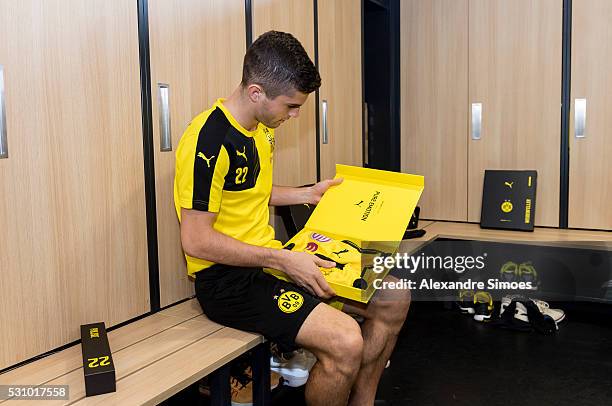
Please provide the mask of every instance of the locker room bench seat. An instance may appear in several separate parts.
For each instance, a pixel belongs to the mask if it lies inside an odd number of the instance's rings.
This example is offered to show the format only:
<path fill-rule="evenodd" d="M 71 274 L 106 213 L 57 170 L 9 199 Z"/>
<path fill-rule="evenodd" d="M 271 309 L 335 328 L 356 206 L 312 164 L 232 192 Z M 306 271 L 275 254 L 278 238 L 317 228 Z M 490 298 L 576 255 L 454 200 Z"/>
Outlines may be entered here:
<path fill-rule="evenodd" d="M 55 401 L 35 401 L 40 405 L 139 405 L 143 404 L 154 405 L 159 403 L 213 372 L 218 385 L 213 386 L 219 404 L 228 404 L 229 390 L 229 362 L 244 353 L 257 347 L 256 351 L 264 362 L 254 367 L 254 375 L 264 369 L 269 380 L 269 360 L 266 345 L 262 336 L 224 327 L 211 321 L 204 316 L 197 300 L 191 299 L 109 332 L 108 336 L 116 372 L 117 392 L 85 398 L 85 391 L 80 344 L 76 345 L 0 375 L 0 384 L 23 385 L 69 385 L 69 400 Z M 23 400 L 0 401 L 1 405 L 24 404 Z"/>
<path fill-rule="evenodd" d="M 419 227 L 425 230 L 426 234 L 421 238 L 404 241 L 406 245 L 413 242 L 428 242 L 438 238 L 465 239 L 478 241 L 532 243 L 540 245 L 566 246 L 570 247 L 575 246 L 581 248 L 589 247 L 596 248 L 612 248 L 612 231 L 570 229 L 561 229 L 545 227 L 535 227 L 533 232 L 488 229 L 481 229 L 479 224 L 471 223 L 442 221 L 420 220 Z"/>
<path fill-rule="evenodd" d="M 545 227 L 535 227 L 534 232 L 487 229 L 481 229 L 479 224 L 473 223 L 427 220 L 420 220 L 418 228 L 425 230 L 426 234 L 419 238 L 404 240 L 400 245 L 399 252 L 410 254 L 416 253 L 426 245 L 439 238 L 477 241 L 498 242 L 509 244 L 515 243 L 519 244 L 586 249 L 600 249 L 612 251 L 612 231 L 569 229 L 561 229 Z"/>

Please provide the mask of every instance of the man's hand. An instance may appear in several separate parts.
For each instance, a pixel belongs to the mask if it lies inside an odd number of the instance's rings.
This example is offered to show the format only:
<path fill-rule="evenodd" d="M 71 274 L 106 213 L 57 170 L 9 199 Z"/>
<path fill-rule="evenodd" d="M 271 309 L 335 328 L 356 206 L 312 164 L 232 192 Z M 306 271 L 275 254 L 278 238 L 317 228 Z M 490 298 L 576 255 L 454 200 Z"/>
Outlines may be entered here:
<path fill-rule="evenodd" d="M 279 268 L 294 282 L 305 289 L 310 293 L 324 299 L 328 299 L 336 295 L 323 276 L 319 267 L 332 268 L 336 265 L 334 262 L 324 260 L 310 254 L 302 252 L 294 252 L 286 250 L 280 250 L 284 257 Z"/>
<path fill-rule="evenodd" d="M 310 191 L 309 196 L 307 203 L 312 204 L 318 204 L 321 199 L 323 195 L 330 187 L 338 185 L 343 182 L 343 178 L 338 178 L 336 179 L 329 179 L 321 181 L 310 187 Z"/>

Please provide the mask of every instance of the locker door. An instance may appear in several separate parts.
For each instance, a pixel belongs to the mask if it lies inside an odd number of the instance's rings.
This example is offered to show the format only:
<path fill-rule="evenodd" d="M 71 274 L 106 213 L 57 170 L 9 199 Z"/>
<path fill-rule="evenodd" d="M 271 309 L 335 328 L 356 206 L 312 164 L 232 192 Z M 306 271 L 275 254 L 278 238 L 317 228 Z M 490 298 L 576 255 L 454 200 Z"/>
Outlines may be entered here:
<path fill-rule="evenodd" d="M 243 0 L 149 0 L 149 13 L 153 126 L 155 161 L 157 217 L 159 249 L 160 284 L 160 306 L 165 306 L 195 294 L 193 284 L 188 278 L 180 240 L 180 230 L 174 204 L 173 192 L 175 165 L 175 153 L 179 140 L 191 119 L 201 112 L 209 108 L 217 98 L 227 97 L 241 81 L 242 61 L 246 48 L 245 9 Z M 163 122 L 169 122 L 170 137 L 172 150 L 161 144 Z"/>
<path fill-rule="evenodd" d="M 321 179 L 332 178 L 335 174 L 335 163 L 362 166 L 362 114 L 363 106 L 362 83 L 361 36 L 361 2 L 350 0 L 318 0 L 318 28 L 319 64 L 322 81 L 319 100 L 320 122 L 320 153 Z"/>
<path fill-rule="evenodd" d="M 425 176 L 425 189 L 419 202 L 422 218 L 461 221 L 467 221 L 467 153 L 468 143 L 466 135 L 468 121 L 468 0 L 434 0 L 425 2 L 418 0 L 411 0 L 401 3 L 401 84 L 402 172 L 418 174 Z"/>
<path fill-rule="evenodd" d="M 570 152 L 569 227 L 612 230 L 612 183 L 610 179 L 612 168 L 610 157 L 612 153 L 612 79 L 612 32 L 609 27 L 612 16 L 612 2 L 605 0 L 573 0 L 571 105 Z M 584 119 L 583 131 L 576 131 L 576 114 Z"/>
<path fill-rule="evenodd" d="M 274 159 L 274 185 L 297 186 L 316 182 L 316 132 L 315 109 L 315 94 L 312 93 L 300 110 L 300 116 L 296 119 L 291 119 L 275 130 L 276 144 Z M 288 32 L 294 35 L 301 43 L 314 63 L 314 13 L 312 0 L 253 0 L 253 41 L 260 35 L 270 30 Z"/>
<path fill-rule="evenodd" d="M 66 0 L 0 0 L 0 51 L 8 158 L 0 159 L 0 306 L 0 369 L 78 339 L 80 324 L 103 320 L 110 326 L 149 312 L 149 297 L 141 116 L 137 3 L 115 0 L 96 1 Z"/>
<path fill-rule="evenodd" d="M 480 139 L 474 139 L 473 132 L 477 127 L 471 124 L 477 117 L 477 113 L 470 117 L 470 135 L 468 157 L 468 221 L 480 222 L 484 169 L 534 169 L 538 171 L 537 201 L 535 224 L 545 226 L 558 226 L 559 220 L 561 77 L 562 67 L 562 0 L 517 0 L 513 1 L 495 0 L 469 0 L 469 91 L 470 115 L 477 104 L 481 105 L 481 124 Z"/>

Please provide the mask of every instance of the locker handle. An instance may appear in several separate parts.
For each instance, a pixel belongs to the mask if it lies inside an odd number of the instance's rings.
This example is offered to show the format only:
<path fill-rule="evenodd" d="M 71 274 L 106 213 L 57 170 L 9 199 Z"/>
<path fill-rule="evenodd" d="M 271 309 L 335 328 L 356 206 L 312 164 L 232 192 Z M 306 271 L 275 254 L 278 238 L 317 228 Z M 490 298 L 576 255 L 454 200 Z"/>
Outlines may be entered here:
<path fill-rule="evenodd" d="M 7 127 L 6 124 L 5 99 L 4 84 L 4 70 L 3 65 L 0 65 L 0 159 L 7 159 L 8 157 Z"/>
<path fill-rule="evenodd" d="M 482 114 L 482 103 L 472 103 L 472 107 L 471 116 L 472 127 L 471 136 L 472 140 L 481 140 Z"/>
<path fill-rule="evenodd" d="M 158 83 L 159 116 L 160 134 L 160 150 L 163 152 L 172 151 L 171 127 L 170 122 L 169 95 L 169 84 Z"/>
<path fill-rule="evenodd" d="M 328 104 L 327 100 L 322 100 L 322 143 L 324 144 L 328 144 L 329 142 L 328 125 Z"/>
<path fill-rule="evenodd" d="M 585 138 L 586 136 L 585 130 L 586 128 L 586 99 L 575 99 L 575 138 Z"/>

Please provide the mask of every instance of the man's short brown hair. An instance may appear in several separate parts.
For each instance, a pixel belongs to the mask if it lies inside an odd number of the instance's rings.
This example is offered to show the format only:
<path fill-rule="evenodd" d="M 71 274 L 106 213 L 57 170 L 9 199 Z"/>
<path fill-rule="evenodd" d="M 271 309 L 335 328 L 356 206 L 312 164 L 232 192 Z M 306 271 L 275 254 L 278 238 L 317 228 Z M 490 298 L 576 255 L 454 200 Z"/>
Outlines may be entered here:
<path fill-rule="evenodd" d="M 245 87 L 251 84 L 257 84 L 261 86 L 268 97 L 272 99 L 281 94 L 286 94 L 293 90 L 299 91 L 305 94 L 311 93 L 320 87 L 321 79 L 315 66 L 298 40 L 292 34 L 275 31 L 268 31 L 260 36 L 248 49 L 244 58 L 242 80 L 241 86 Z"/>

